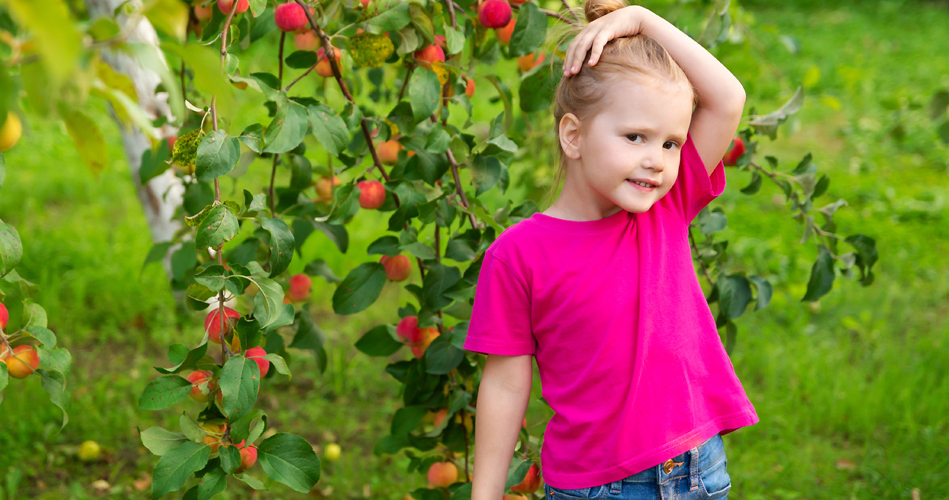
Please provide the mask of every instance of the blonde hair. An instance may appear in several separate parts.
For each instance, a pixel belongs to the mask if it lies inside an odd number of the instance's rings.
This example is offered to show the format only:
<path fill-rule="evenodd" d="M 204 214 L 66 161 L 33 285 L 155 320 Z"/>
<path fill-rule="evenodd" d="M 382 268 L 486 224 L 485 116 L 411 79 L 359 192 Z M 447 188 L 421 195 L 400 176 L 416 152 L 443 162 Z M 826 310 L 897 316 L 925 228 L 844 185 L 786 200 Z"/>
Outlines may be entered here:
<path fill-rule="evenodd" d="M 681 68 L 658 42 L 642 34 L 616 38 L 605 45 L 595 66 L 591 67 L 587 64 L 591 54 L 589 49 L 579 67 L 579 72 L 569 77 L 562 77 L 555 92 L 554 113 L 554 131 L 558 139 L 559 165 L 555 180 L 548 195 L 552 195 L 559 185 L 566 170 L 566 158 L 559 140 L 559 126 L 564 114 L 572 113 L 582 122 L 601 112 L 608 103 L 604 90 L 617 78 L 635 77 L 665 81 L 675 85 L 685 86 L 691 91 L 693 104 L 697 104 L 697 93 Z M 584 12 L 587 24 L 612 12 L 628 6 L 624 0 L 585 0 Z M 560 41 L 579 32 L 586 26 L 578 22 L 570 25 Z"/>

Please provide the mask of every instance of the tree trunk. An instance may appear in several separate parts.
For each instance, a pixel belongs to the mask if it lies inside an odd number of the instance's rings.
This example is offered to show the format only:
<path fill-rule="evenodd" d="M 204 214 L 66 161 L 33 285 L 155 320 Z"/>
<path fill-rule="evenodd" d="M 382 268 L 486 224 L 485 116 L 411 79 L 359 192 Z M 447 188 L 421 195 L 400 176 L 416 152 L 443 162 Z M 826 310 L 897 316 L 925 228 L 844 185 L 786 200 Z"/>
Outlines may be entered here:
<path fill-rule="evenodd" d="M 149 140 L 137 127 L 127 128 L 120 126 L 123 144 L 133 182 L 144 211 L 154 243 L 170 241 L 177 230 L 181 228 L 181 222 L 173 218 L 174 212 L 181 204 L 185 186 L 171 169 L 152 179 L 145 185 L 141 185 L 139 173 L 143 153 L 152 146 Z M 144 68 L 134 59 L 127 54 L 112 52 L 104 54 L 105 60 L 115 71 L 127 75 L 134 84 L 141 108 L 153 119 L 161 115 L 166 116 L 169 122 L 174 121 L 164 93 L 155 93 L 160 80 L 157 74 Z M 129 32 L 128 41 L 152 45 L 158 50 L 159 41 L 153 26 L 142 16 Z M 85 0 L 91 19 L 100 16 L 111 17 L 113 12 L 126 0 Z M 162 260 L 168 279 L 172 280 L 171 255 L 181 244 L 171 246 Z M 120 26 L 125 26 L 129 21 L 126 16 L 120 15 L 115 19 Z M 136 8 L 140 7 L 141 0 L 130 0 L 130 4 Z M 176 299 L 183 299 L 183 292 L 175 292 Z"/>

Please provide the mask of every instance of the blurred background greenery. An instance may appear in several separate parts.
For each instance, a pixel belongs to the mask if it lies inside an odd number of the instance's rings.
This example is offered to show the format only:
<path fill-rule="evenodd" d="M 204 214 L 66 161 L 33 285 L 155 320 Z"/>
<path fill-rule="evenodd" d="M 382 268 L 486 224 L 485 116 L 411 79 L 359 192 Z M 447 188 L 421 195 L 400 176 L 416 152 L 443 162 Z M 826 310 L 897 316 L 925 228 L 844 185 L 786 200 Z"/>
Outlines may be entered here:
<path fill-rule="evenodd" d="M 773 111 L 803 82 L 807 96 L 804 108 L 773 142 L 761 138 L 761 150 L 789 161 L 811 151 L 820 168 L 831 176 L 830 196 L 849 202 L 836 216 L 838 226 L 876 238 L 880 256 L 875 285 L 863 289 L 854 280 L 838 279 L 832 292 L 815 305 L 801 302 L 815 251 L 799 245 L 800 227 L 790 219 L 783 195 L 772 185 L 751 198 L 739 193 L 751 174 L 728 169 L 728 189 L 717 201 L 730 216 L 725 234 L 731 254 L 769 272 L 776 293 L 768 309 L 743 316 L 732 362 L 762 421 L 725 437 L 734 499 L 949 498 L 949 258 L 949 152 L 928 112 L 933 93 L 949 88 L 949 10 L 945 2 L 746 1 L 742 2 L 751 32 L 714 52 L 747 86 L 749 113 Z M 17 228 L 24 243 L 24 259 L 16 270 L 41 288 L 36 300 L 47 309 L 50 326 L 75 359 L 69 381 L 73 402 L 69 425 L 57 435 L 61 414 L 44 396 L 37 376 L 7 388 L 0 413 L 0 498 L 144 498 L 155 458 L 142 447 L 137 430 L 177 421 L 179 408 L 154 413 L 137 410 L 137 399 L 171 342 L 196 343 L 201 337 L 202 318 L 177 311 L 160 265 L 141 266 L 152 244 L 110 112 L 102 106 L 94 116 L 106 135 L 111 163 L 98 180 L 84 167 L 62 125 L 26 114 L 24 138 L 7 156 L 7 177 L 0 201 L 0 217 Z M 370 358 L 352 346 L 369 327 L 396 320 L 394 304 L 402 305 L 413 298 L 394 283 L 368 312 L 352 317 L 335 316 L 329 303 L 334 287 L 316 279 L 310 309 L 327 337 L 328 369 L 322 376 L 302 350 L 291 362 L 294 378 L 276 377 L 264 382 L 261 400 L 274 428 L 301 434 L 320 449 L 332 441 L 343 446 L 339 461 L 323 461 L 323 476 L 310 497 L 398 499 L 426 482 L 421 475 L 404 473 L 409 460 L 402 455 L 377 457 L 371 452 L 376 440 L 388 433 L 389 420 L 398 402 L 397 383 L 382 371 L 390 359 Z M 553 176 L 554 152 L 522 147 L 512 170 L 511 199 L 534 198 L 544 209 L 549 200 L 542 198 Z M 310 238 L 290 269 L 296 273 L 313 258 L 324 258 L 338 276 L 369 259 L 363 249 L 380 234 L 351 232 L 350 252 L 342 254 L 319 232 Z M 244 185 L 259 191 L 269 173 L 269 163 L 258 161 L 240 182 L 223 181 L 222 197 L 233 199 Z M 501 111 L 489 83 L 477 75 L 476 121 L 487 121 Z M 538 376 L 527 419 L 532 434 L 540 434 L 551 414 L 540 398 Z M 79 442 L 95 439 L 105 449 L 99 461 L 81 463 L 75 455 Z M 272 489 L 253 498 L 303 498 L 280 484 L 267 484 Z M 495 72 L 514 78 L 513 61 L 478 70 L 479 76 Z M 360 211 L 366 227 L 384 227 L 382 213 Z M 241 102 L 247 116 L 261 113 L 260 101 Z M 224 494 L 223 498 L 251 497 L 251 490 Z M 315 76 L 300 84 L 316 88 L 322 80 Z"/>

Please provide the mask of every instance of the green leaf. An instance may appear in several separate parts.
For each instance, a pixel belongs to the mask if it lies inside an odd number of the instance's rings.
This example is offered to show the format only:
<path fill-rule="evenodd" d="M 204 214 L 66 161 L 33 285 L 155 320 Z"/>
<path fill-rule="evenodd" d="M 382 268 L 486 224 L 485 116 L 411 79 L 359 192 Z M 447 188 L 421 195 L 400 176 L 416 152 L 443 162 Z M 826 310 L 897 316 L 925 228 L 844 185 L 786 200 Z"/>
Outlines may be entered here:
<path fill-rule="evenodd" d="M 284 375 L 292 379 L 292 375 L 286 362 L 284 358 L 278 354 L 274 353 L 268 353 L 262 358 L 271 362 L 272 368 L 276 369 L 279 374 Z"/>
<path fill-rule="evenodd" d="M 208 347 L 207 340 L 194 349 L 188 350 L 186 346 L 179 344 L 173 345 L 169 350 L 169 359 L 173 347 L 178 346 L 184 347 L 187 352 L 181 361 L 171 368 L 154 367 L 159 373 L 166 374 L 174 374 L 179 373 L 184 370 L 196 368 L 198 361 L 205 357 Z"/>
<path fill-rule="evenodd" d="M 472 183 L 476 188 L 476 196 L 479 196 L 496 185 L 501 175 L 503 165 L 495 156 L 484 156 L 480 155 L 475 157 L 472 163 Z"/>
<path fill-rule="evenodd" d="M 240 158 L 240 144 L 238 138 L 229 136 L 222 130 L 217 130 L 205 136 L 198 145 L 195 163 L 195 174 L 198 181 L 209 182 L 232 171 Z"/>
<path fill-rule="evenodd" d="M 179 490 L 192 475 L 206 466 L 210 453 L 210 448 L 207 444 L 185 441 L 175 448 L 167 451 L 156 464 L 153 474 L 152 491 L 152 498 L 157 499 L 170 492 Z"/>
<path fill-rule="evenodd" d="M 264 133 L 263 138 L 265 146 L 262 152 L 271 153 L 285 153 L 295 148 L 302 142 L 307 130 L 307 109 L 295 101 L 288 100 L 285 92 L 281 92 L 276 96 L 277 112 Z"/>
<path fill-rule="evenodd" d="M 199 426 L 199 425 L 189 414 L 183 413 L 179 419 L 179 427 L 188 439 L 193 442 L 202 442 L 207 434 L 205 430 Z"/>
<path fill-rule="evenodd" d="M 401 435 L 408 434 L 416 429 L 420 426 L 425 415 L 429 410 L 423 406 L 407 406 L 397 410 L 392 418 L 390 434 L 395 435 Z"/>
<path fill-rule="evenodd" d="M 698 215 L 698 222 L 701 228 L 701 233 L 704 235 L 712 234 L 723 230 L 727 225 L 727 218 L 724 212 L 720 207 L 710 210 L 706 206 Z"/>
<path fill-rule="evenodd" d="M 748 186 L 745 187 L 740 190 L 743 193 L 747 195 L 753 195 L 759 191 L 762 183 L 762 178 L 758 171 L 753 171 L 752 178 Z"/>
<path fill-rule="evenodd" d="M 294 237 L 286 223 L 282 219 L 261 218 L 261 227 L 270 234 L 270 256 L 269 261 L 271 270 L 269 275 L 272 277 L 276 276 L 286 270 L 293 257 Z"/>
<path fill-rule="evenodd" d="M 239 419 L 231 422 L 230 434 L 232 441 L 237 442 L 253 437 L 251 435 L 251 425 L 255 419 L 258 419 L 266 425 L 267 419 L 266 415 L 261 409 L 254 409 Z M 256 438 L 252 438 L 248 444 L 253 442 Z"/>
<path fill-rule="evenodd" d="M 322 259 L 317 259 L 305 265 L 304 273 L 310 276 L 320 276 L 328 283 L 337 283 L 341 281 L 341 279 L 335 275 L 326 262 Z"/>
<path fill-rule="evenodd" d="M 61 113 L 68 133 L 73 141 L 83 161 L 95 175 L 100 174 L 108 164 L 108 155 L 105 140 L 95 121 L 80 111 L 72 110 Z"/>
<path fill-rule="evenodd" d="M 778 126 L 785 122 L 789 116 L 796 113 L 802 108 L 804 99 L 803 87 L 799 86 L 792 97 L 780 108 L 773 112 L 763 116 L 753 115 L 748 123 L 758 131 L 768 136 L 772 139 L 776 138 Z"/>
<path fill-rule="evenodd" d="M 21 241 L 17 230 L 12 226 L 4 223 L 0 219 L 0 279 L 11 271 L 18 264 L 22 257 L 23 250 Z"/>
<path fill-rule="evenodd" d="M 182 433 L 172 432 L 158 426 L 153 426 L 141 432 L 141 439 L 144 446 L 155 455 L 160 456 L 188 441 L 187 437 Z"/>
<path fill-rule="evenodd" d="M 156 29 L 174 37 L 180 41 L 184 41 L 186 37 L 186 30 L 189 17 L 189 9 L 187 5 L 179 0 L 156 0 L 147 3 L 144 12 L 146 17 Z"/>
<path fill-rule="evenodd" d="M 741 316 L 745 311 L 752 298 L 751 289 L 748 281 L 744 276 L 737 274 L 733 274 L 724 277 L 720 277 L 716 284 L 719 294 L 719 303 L 720 311 L 729 319 L 735 319 Z"/>
<path fill-rule="evenodd" d="M 48 349 L 41 345 L 37 349 L 41 367 L 42 366 L 48 370 L 58 372 L 66 376 L 69 372 L 71 367 L 72 357 L 68 350 L 60 348 L 54 349 Z"/>
<path fill-rule="evenodd" d="M 400 2 L 376 16 L 368 19 L 366 27 L 364 29 L 369 32 L 375 34 L 381 34 L 390 31 L 397 31 L 409 24 L 411 19 L 409 11 L 409 6 L 407 2 Z"/>
<path fill-rule="evenodd" d="M 771 299 L 773 292 L 772 284 L 766 279 L 757 275 L 751 275 L 748 279 L 755 284 L 757 291 L 757 298 L 755 310 L 757 311 L 762 309 L 768 305 Z"/>
<path fill-rule="evenodd" d="M 146 149 L 143 153 L 139 170 L 139 176 L 141 184 L 146 184 L 152 179 L 164 173 L 170 166 L 169 159 L 170 153 L 164 142 L 158 145 L 157 149 Z M 3 181 L 0 181 L 1 186 Z"/>
<path fill-rule="evenodd" d="M 261 149 L 263 144 L 263 126 L 257 122 L 246 127 L 238 138 L 242 142 L 252 151 L 256 153 L 261 153 Z"/>
<path fill-rule="evenodd" d="M 367 249 L 367 254 L 371 255 L 376 254 L 386 255 L 391 257 L 397 255 L 401 252 L 400 248 L 399 239 L 392 235 L 388 235 L 379 238 L 369 245 Z"/>
<path fill-rule="evenodd" d="M 286 433 L 278 433 L 260 443 L 258 447 L 258 456 L 261 466 L 269 477 L 301 493 L 308 493 L 319 480 L 321 473 L 321 464 L 311 444 L 299 436 Z"/>
<path fill-rule="evenodd" d="M 8 369 L 6 363 L 0 363 L 0 401 L 2 401 L 2 392 L 7 386 L 9 381 L 8 374 Z"/>
<path fill-rule="evenodd" d="M 817 259 L 812 267 L 810 279 L 807 286 L 807 291 L 801 301 L 814 302 L 831 290 L 835 275 L 833 264 L 833 259 L 829 252 L 823 247 L 819 247 L 819 253 Z"/>
<path fill-rule="evenodd" d="M 222 70 L 219 50 L 219 44 L 215 49 L 197 44 L 182 45 L 172 40 L 165 40 L 161 41 L 160 46 L 163 51 L 175 54 L 184 61 L 188 69 L 194 73 L 193 81 L 196 88 L 201 94 L 214 96 L 216 100 L 216 105 L 219 116 L 231 116 L 231 111 L 234 106 L 234 88 L 228 80 Z M 137 52 L 136 57 L 142 57 L 144 52 Z M 180 99 L 180 90 L 177 95 Z"/>
<path fill-rule="evenodd" d="M 323 147 L 333 156 L 338 156 L 346 147 L 350 141 L 350 134 L 345 122 L 333 109 L 321 103 L 312 105 L 307 108 L 309 121 L 314 135 Z"/>
<path fill-rule="evenodd" d="M 217 248 L 217 246 L 232 239 L 237 235 L 239 228 L 238 221 L 234 214 L 223 204 L 219 204 L 214 206 L 198 227 L 195 243 L 197 249 L 203 249 L 209 247 Z"/>
<path fill-rule="evenodd" d="M 512 487 L 521 483 L 525 477 L 530 468 L 533 463 L 531 460 L 524 460 L 515 465 L 513 461 L 510 467 L 505 485 L 505 489 Z"/>
<path fill-rule="evenodd" d="M 268 278 L 254 276 L 249 278 L 258 286 L 260 291 L 259 295 L 263 296 L 260 308 L 256 307 L 257 297 L 255 297 L 255 305 L 254 316 L 260 324 L 261 328 L 266 328 L 278 321 L 283 311 L 283 305 L 284 292 L 281 286 L 273 280 Z"/>
<path fill-rule="evenodd" d="M 30 33 L 30 38 L 42 54 L 40 60 L 51 77 L 57 81 L 64 81 L 74 74 L 77 63 L 82 59 L 80 55 L 85 47 L 77 22 L 71 17 L 66 4 L 63 0 L 8 0 L 4 5 L 16 20 L 19 27 Z"/>
<path fill-rule="evenodd" d="M 224 288 L 225 280 L 227 276 L 227 272 L 223 265 L 213 264 L 208 266 L 194 275 L 194 278 L 197 283 L 204 285 L 210 290 L 214 292 L 218 292 Z"/>
<path fill-rule="evenodd" d="M 509 41 L 510 51 L 510 57 L 517 57 L 532 53 L 539 49 L 545 40 L 547 27 L 547 17 L 532 1 L 521 4 L 514 29 Z"/>
<path fill-rule="evenodd" d="M 182 377 L 175 375 L 170 376 L 161 377 L 151 381 L 146 387 L 140 397 L 138 405 L 139 409 L 144 410 L 160 410 L 179 402 L 188 397 L 192 386 L 191 382 Z"/>
<path fill-rule="evenodd" d="M 338 286 L 333 296 L 333 309 L 338 314 L 354 314 L 367 308 L 379 297 L 386 281 L 385 267 L 380 263 L 374 262 L 362 264 L 351 271 L 347 276 Z"/>
<path fill-rule="evenodd" d="M 419 67 L 413 72 L 408 85 L 408 96 L 411 104 L 414 121 L 417 123 L 429 117 L 437 109 L 440 96 L 440 86 L 437 75 L 433 70 L 423 67 Z"/>
<path fill-rule="evenodd" d="M 380 357 L 392 355 L 401 348 L 403 344 L 394 338 L 387 325 L 380 325 L 368 331 L 356 342 L 355 347 L 360 351 L 370 356 L 375 356 Z"/>
<path fill-rule="evenodd" d="M 518 92 L 521 110 L 527 112 L 541 111 L 548 108 L 552 103 L 552 97 L 563 74 L 562 63 L 558 57 L 556 62 L 541 64 L 524 75 L 520 82 Z"/>
<path fill-rule="evenodd" d="M 50 396 L 50 400 L 53 404 L 61 409 L 63 413 L 63 419 L 60 430 L 65 427 L 68 422 L 68 414 L 70 409 L 71 401 L 70 395 L 66 390 L 66 384 L 64 375 L 59 372 L 38 368 L 35 372 L 42 376 L 42 386 Z"/>
<path fill-rule="evenodd" d="M 198 486 L 197 497 L 198 500 L 207 500 L 224 491 L 226 487 L 226 472 L 220 468 L 215 468 L 202 477 Z"/>
<path fill-rule="evenodd" d="M 257 398 L 260 378 L 259 368 L 256 362 L 243 356 L 235 356 L 228 359 L 221 371 L 219 382 L 223 398 L 223 413 L 231 420 L 236 420 L 250 412 Z"/>
<path fill-rule="evenodd" d="M 296 69 L 306 69 L 317 64 L 317 56 L 316 52 L 307 50 L 307 51 L 298 50 L 290 54 L 285 60 L 288 67 Z"/>
<path fill-rule="evenodd" d="M 453 345 L 450 340 L 449 335 L 439 335 L 426 350 L 424 356 L 427 367 L 426 372 L 430 374 L 440 375 L 447 374 L 459 366 L 465 355 L 465 351 Z"/>
<path fill-rule="evenodd" d="M 222 468 L 226 473 L 230 474 L 234 472 L 240 464 L 241 460 L 240 453 L 236 446 L 221 446 L 219 449 Z"/>
<path fill-rule="evenodd" d="M 947 113 L 947 108 L 949 108 L 949 90 L 942 90 L 935 93 L 930 104 L 930 118 L 933 120 L 937 120 Z"/>
<path fill-rule="evenodd" d="M 57 340 L 55 334 L 47 328 L 42 326 L 31 326 L 26 329 L 32 337 L 38 340 L 48 348 L 53 349 L 56 345 Z"/>
<path fill-rule="evenodd" d="M 446 54 L 450 55 L 458 53 L 464 48 L 465 40 L 463 33 L 449 26 L 445 26 L 444 31 L 446 39 Z"/>

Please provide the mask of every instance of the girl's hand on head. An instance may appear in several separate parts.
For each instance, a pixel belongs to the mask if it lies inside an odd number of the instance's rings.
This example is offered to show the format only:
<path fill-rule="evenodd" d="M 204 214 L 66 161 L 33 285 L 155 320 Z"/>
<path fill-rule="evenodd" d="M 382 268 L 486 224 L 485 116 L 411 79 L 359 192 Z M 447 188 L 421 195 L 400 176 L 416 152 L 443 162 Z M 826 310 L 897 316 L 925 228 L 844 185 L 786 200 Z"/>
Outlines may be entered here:
<path fill-rule="evenodd" d="M 568 77 L 579 72 L 587 51 L 592 50 L 588 65 L 593 66 L 598 61 L 604 46 L 611 40 L 619 37 L 636 35 L 642 32 L 642 23 L 646 14 L 651 12 L 640 6 L 629 6 L 610 13 L 589 23 L 572 41 L 566 52 L 564 66 L 564 76 Z"/>

